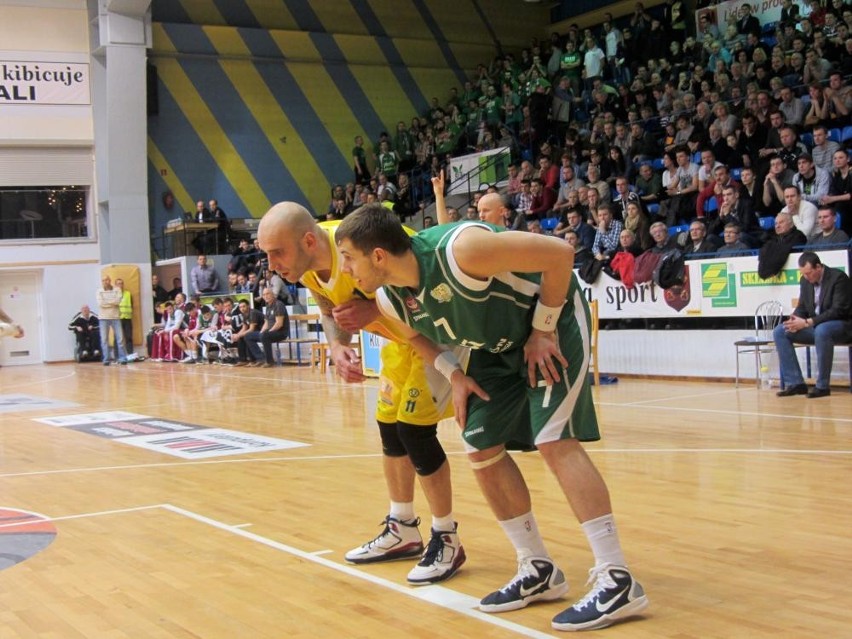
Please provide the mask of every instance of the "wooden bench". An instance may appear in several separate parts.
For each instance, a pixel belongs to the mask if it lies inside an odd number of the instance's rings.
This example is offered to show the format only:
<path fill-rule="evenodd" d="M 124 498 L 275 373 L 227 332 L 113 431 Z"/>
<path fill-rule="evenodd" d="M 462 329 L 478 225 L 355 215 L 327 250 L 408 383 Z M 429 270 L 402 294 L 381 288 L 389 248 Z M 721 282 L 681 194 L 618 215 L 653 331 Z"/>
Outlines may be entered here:
<path fill-rule="evenodd" d="M 281 364 L 291 364 L 302 365 L 310 362 L 308 355 L 303 356 L 301 349 L 302 344 L 316 344 L 320 342 L 320 314 L 292 314 L 288 317 L 291 324 L 291 337 L 275 342 L 276 354 L 276 360 Z M 282 351 L 282 345 L 287 345 L 288 357 L 284 357 Z M 315 325 L 312 331 L 311 324 Z"/>

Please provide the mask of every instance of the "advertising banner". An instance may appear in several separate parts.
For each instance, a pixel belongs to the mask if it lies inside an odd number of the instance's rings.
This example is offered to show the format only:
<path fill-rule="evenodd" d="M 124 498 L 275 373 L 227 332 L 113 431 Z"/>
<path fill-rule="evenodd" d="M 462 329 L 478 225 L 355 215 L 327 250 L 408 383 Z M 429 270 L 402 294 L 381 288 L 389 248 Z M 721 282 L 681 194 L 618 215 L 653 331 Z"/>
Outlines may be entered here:
<path fill-rule="evenodd" d="M 742 5 L 749 4 L 751 8 L 751 14 L 759 19 L 761 26 L 779 21 L 781 17 L 782 0 L 728 0 L 709 7 L 697 9 L 694 14 L 696 30 L 699 35 L 698 40 L 701 41 L 700 17 L 707 14 L 709 23 L 716 25 L 722 38 L 728 23 L 728 18 L 736 19 L 742 16 L 741 9 Z M 797 0 L 792 3 L 798 5 L 802 16 L 807 13 L 804 9 L 804 2 Z"/>
<path fill-rule="evenodd" d="M 478 191 L 482 185 L 501 185 L 506 179 L 510 162 L 510 151 L 508 147 L 501 148 L 450 158 L 450 183 L 448 195 L 466 194 Z"/>
<path fill-rule="evenodd" d="M 619 281 L 602 272 L 593 285 L 580 281 L 584 294 L 589 301 L 598 299 L 600 319 L 658 318 L 679 317 L 735 317 L 752 315 L 759 304 L 768 300 L 779 300 L 787 310 L 792 310 L 799 295 L 798 253 L 792 253 L 780 273 L 774 277 L 764 280 L 757 274 L 757 258 L 753 256 L 686 261 L 687 276 L 683 285 L 664 290 L 652 282 L 626 287 Z M 818 252 L 823 264 L 848 272 L 848 252 L 844 250 Z"/>
<path fill-rule="evenodd" d="M 91 104 L 89 65 L 84 63 L 45 62 L 37 61 L 18 61 L 0 60 L 0 105 L 87 105 Z"/>

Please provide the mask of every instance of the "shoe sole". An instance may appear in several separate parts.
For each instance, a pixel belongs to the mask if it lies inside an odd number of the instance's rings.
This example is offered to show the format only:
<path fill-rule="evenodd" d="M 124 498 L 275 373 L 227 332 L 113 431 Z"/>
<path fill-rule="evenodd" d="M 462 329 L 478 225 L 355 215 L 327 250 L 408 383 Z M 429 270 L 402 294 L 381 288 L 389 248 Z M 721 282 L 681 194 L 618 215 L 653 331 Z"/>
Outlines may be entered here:
<path fill-rule="evenodd" d="M 647 608 L 649 604 L 647 596 L 643 595 L 612 613 L 593 621 L 579 624 L 560 624 L 554 620 L 551 625 L 554 629 L 564 631 L 579 631 L 605 628 L 617 622 L 638 614 Z"/>
<path fill-rule="evenodd" d="M 541 593 L 529 596 L 523 599 L 505 603 L 506 604 L 484 604 L 480 603 L 479 608 L 481 611 L 491 613 L 507 612 L 524 608 L 530 604 L 539 601 L 552 601 L 561 598 L 566 595 L 569 589 L 568 581 L 564 581 L 563 583 L 553 587 Z"/>
<path fill-rule="evenodd" d="M 447 580 L 454 576 L 461 567 L 466 562 L 466 555 L 463 546 L 459 546 L 459 551 L 457 555 L 456 560 L 450 569 L 446 572 L 438 576 L 412 580 L 411 577 L 407 579 L 408 583 L 415 586 L 429 585 L 442 582 Z"/>
<path fill-rule="evenodd" d="M 420 548 L 393 553 L 388 553 L 377 556 L 361 558 L 352 558 L 345 556 L 344 559 L 349 563 L 357 565 L 395 561 L 414 558 L 422 555 L 424 549 L 421 543 Z"/>

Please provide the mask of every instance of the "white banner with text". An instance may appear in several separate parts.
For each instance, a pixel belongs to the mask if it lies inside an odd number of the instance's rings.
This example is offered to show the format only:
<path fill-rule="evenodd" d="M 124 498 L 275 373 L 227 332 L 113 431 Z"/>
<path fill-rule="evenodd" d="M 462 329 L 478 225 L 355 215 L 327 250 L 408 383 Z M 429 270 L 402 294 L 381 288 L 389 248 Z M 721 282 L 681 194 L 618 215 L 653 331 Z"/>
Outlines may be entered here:
<path fill-rule="evenodd" d="M 753 256 L 714 259 L 692 260 L 686 262 L 686 278 L 684 284 L 664 290 L 651 282 L 627 288 L 619 281 L 602 272 L 594 284 L 580 283 L 587 300 L 598 300 L 600 319 L 656 318 L 681 317 L 732 317 L 752 315 L 759 304 L 768 300 L 779 300 L 788 312 L 794 308 L 798 297 L 800 276 L 798 268 L 799 253 L 792 253 L 780 273 L 764 281 L 757 274 L 757 258 Z M 820 260 L 826 265 L 848 272 L 848 252 L 844 250 L 819 251 Z"/>
<path fill-rule="evenodd" d="M 0 105 L 91 105 L 89 65 L 84 63 L 0 60 Z"/>

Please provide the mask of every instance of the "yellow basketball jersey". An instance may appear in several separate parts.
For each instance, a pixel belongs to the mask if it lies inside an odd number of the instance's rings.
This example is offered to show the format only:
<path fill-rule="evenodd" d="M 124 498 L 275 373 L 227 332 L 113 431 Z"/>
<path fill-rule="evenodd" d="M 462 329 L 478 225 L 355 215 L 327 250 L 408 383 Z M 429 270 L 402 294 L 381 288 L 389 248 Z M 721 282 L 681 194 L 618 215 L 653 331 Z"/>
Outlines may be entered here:
<path fill-rule="evenodd" d="M 342 262 L 337 250 L 334 234 L 340 223 L 339 221 L 324 221 L 319 224 L 320 228 L 326 231 L 332 257 L 331 275 L 327 281 L 323 281 L 315 271 L 309 271 L 304 274 L 300 281 L 307 288 L 328 299 L 335 305 L 356 299 L 372 300 L 376 296 L 372 293 L 368 293 L 360 289 L 354 279 L 348 274 L 342 271 Z M 368 325 L 363 329 L 369 332 L 381 335 L 395 341 L 404 341 L 399 333 L 395 331 L 395 326 L 386 320 L 382 319 Z M 409 234 L 414 234 L 412 230 L 405 228 Z"/>

